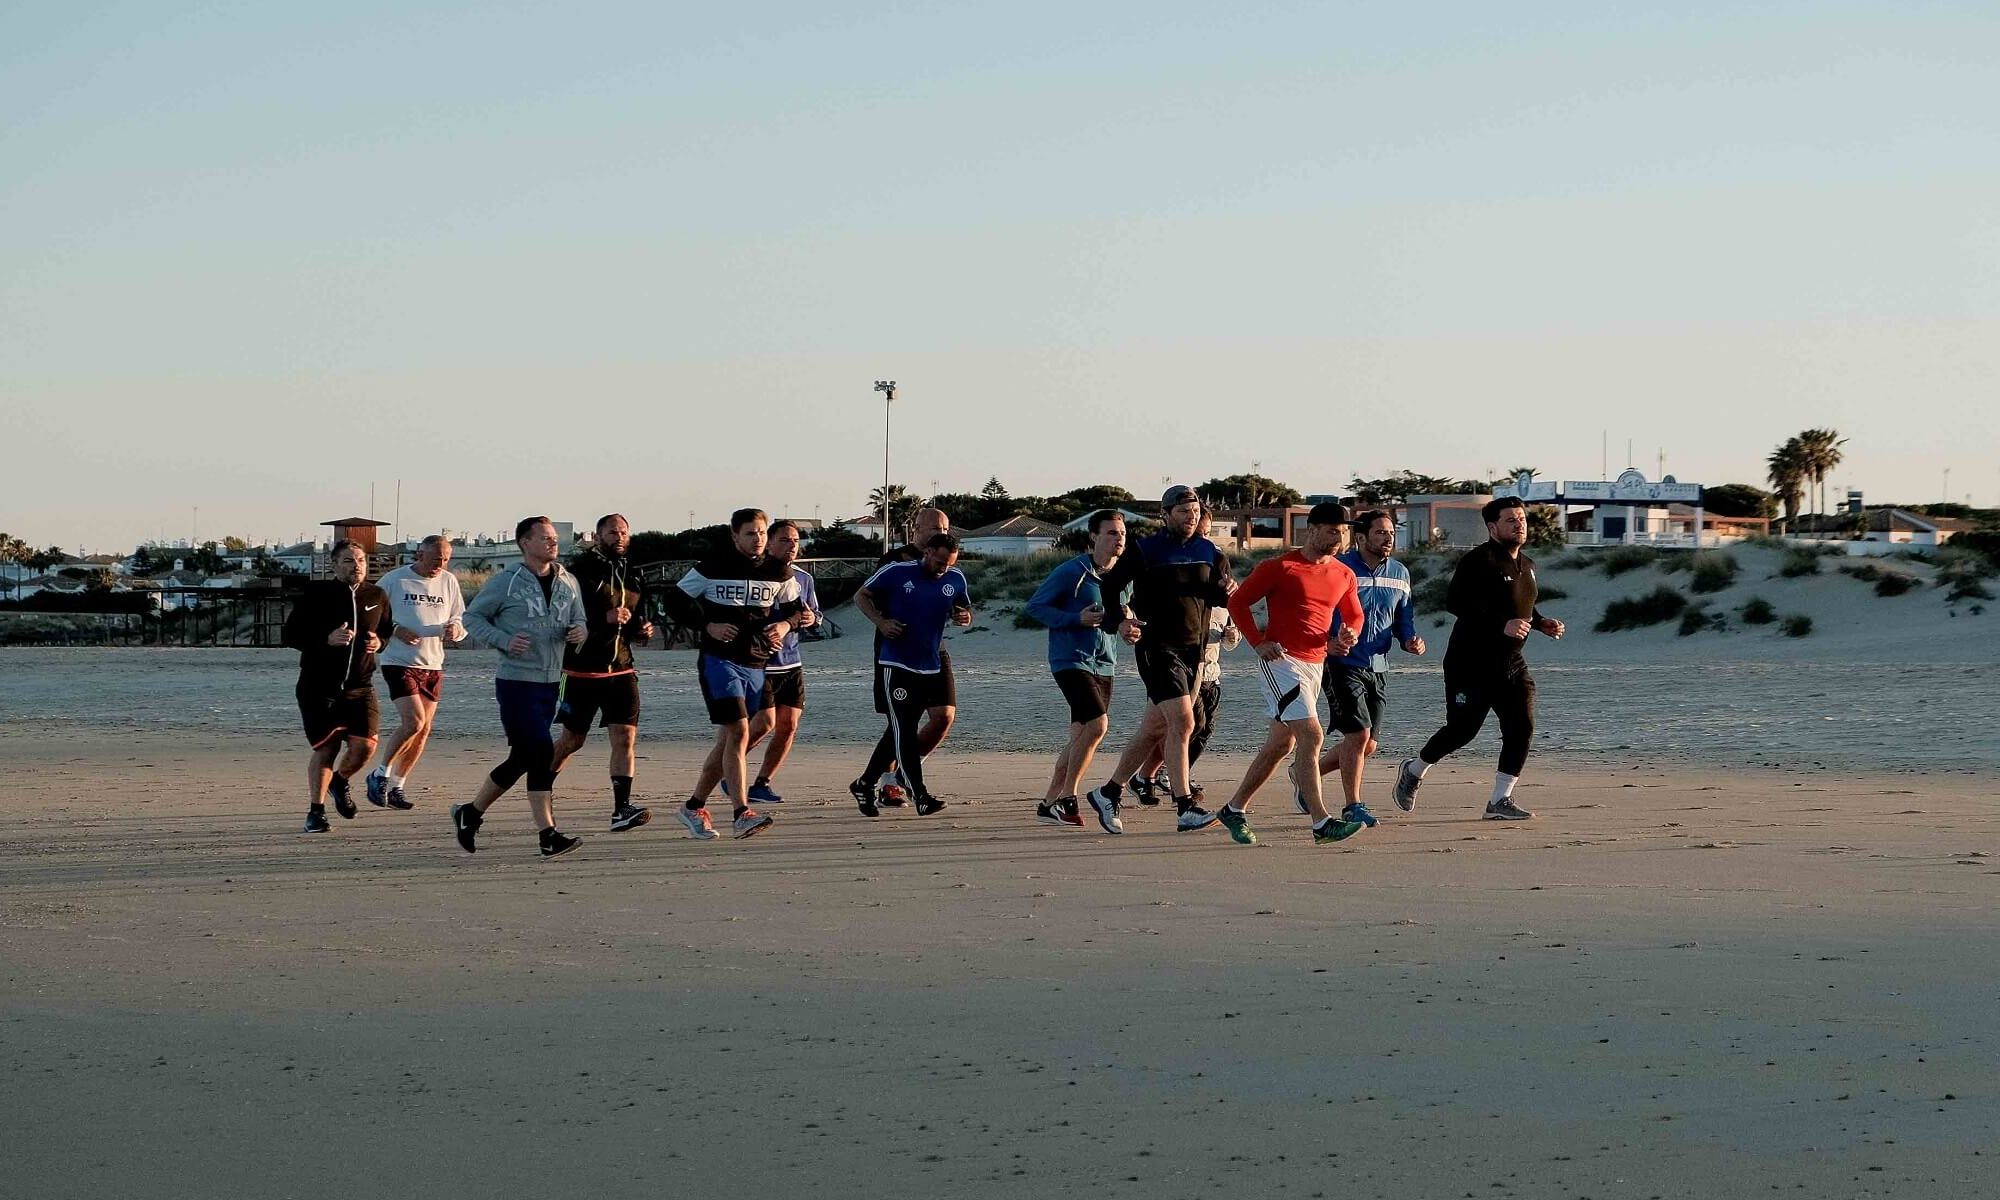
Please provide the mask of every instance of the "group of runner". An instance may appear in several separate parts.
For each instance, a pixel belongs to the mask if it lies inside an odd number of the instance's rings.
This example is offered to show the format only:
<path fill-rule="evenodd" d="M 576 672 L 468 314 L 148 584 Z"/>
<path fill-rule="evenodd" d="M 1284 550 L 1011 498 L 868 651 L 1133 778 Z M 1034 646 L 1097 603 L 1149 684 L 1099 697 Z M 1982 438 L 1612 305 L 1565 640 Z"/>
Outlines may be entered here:
<path fill-rule="evenodd" d="M 1314 505 L 1297 548 L 1259 563 L 1239 585 L 1209 533 L 1210 515 L 1192 488 L 1176 484 L 1162 497 L 1160 529 L 1129 544 L 1122 513 L 1104 509 L 1088 518 L 1089 550 L 1059 565 L 1029 599 L 1027 615 L 1047 627 L 1051 675 L 1070 712 L 1069 732 L 1035 816 L 1048 825 L 1083 827 L 1085 804 L 1106 834 L 1123 834 L 1127 793 L 1149 807 L 1171 798 L 1180 832 L 1220 825 L 1240 844 L 1256 843 L 1247 815 L 1252 799 L 1289 755 L 1293 801 L 1319 843 L 1343 841 L 1378 822 L 1360 798 L 1364 762 L 1378 747 L 1391 645 L 1418 656 L 1409 571 L 1393 559 L 1395 527 L 1390 513 Z M 550 518 L 524 517 L 515 528 L 521 561 L 490 578 L 468 606 L 451 571 L 448 539 L 426 537 L 413 562 L 369 584 L 363 549 L 346 541 L 332 548 L 332 579 L 309 584 L 287 622 L 284 642 L 302 653 L 296 693 L 309 746 L 307 833 L 327 832 L 326 799 L 344 819 L 357 814 L 350 783 L 379 748 L 373 674 L 379 662 L 399 719 L 364 783 L 369 803 L 400 810 L 436 719 L 447 645 L 469 643 L 497 651 L 495 690 L 509 754 L 450 815 L 458 845 L 472 853 L 488 808 L 523 779 L 544 857 L 565 854 L 581 841 L 555 824 L 553 783 L 597 724 L 610 736 L 611 831 L 646 825 L 651 812 L 632 802 L 640 696 L 630 647 L 656 634 L 628 560 L 629 522 L 615 513 L 599 519 L 592 544 L 565 567 Z M 667 613 L 697 637 L 696 674 L 715 740 L 677 817 L 691 838 L 720 837 L 707 805 L 717 788 L 731 802 L 730 832 L 744 839 L 771 827 L 775 778 L 793 746 L 806 699 L 799 634 L 823 621 L 812 576 L 796 564 L 802 538 L 796 525 L 748 507 L 731 514 L 729 542 L 659 595 Z M 854 601 L 874 629 L 874 701 L 886 727 L 849 791 L 863 817 L 906 804 L 925 817 L 946 806 L 927 787 L 923 762 L 941 744 L 956 715 L 955 683 L 944 631 L 972 623 L 971 597 L 945 513 L 921 510 L 911 543 L 885 555 Z M 1534 685 L 1522 655 L 1528 632 L 1561 638 L 1564 624 L 1539 612 L 1521 501 L 1503 497 L 1484 506 L 1489 540 L 1460 559 L 1446 605 L 1457 619 L 1444 660 L 1448 720 L 1398 772 L 1393 797 L 1409 812 L 1428 768 L 1473 739 L 1489 711 L 1498 713 L 1504 742 L 1486 818 L 1528 819 L 1512 798 L 1533 734 Z M 1220 652 L 1248 640 L 1269 730 L 1227 802 L 1211 810 L 1191 771 L 1211 733 L 1221 694 Z M 1120 645 L 1131 651 L 1148 705 L 1107 780 L 1078 795 L 1107 725 Z M 1329 747 L 1316 708 L 1323 691 L 1339 741 Z M 1341 774 L 1341 807 L 1326 802 L 1321 776 Z M 762 742 L 765 753 L 754 776 L 747 755 Z"/>

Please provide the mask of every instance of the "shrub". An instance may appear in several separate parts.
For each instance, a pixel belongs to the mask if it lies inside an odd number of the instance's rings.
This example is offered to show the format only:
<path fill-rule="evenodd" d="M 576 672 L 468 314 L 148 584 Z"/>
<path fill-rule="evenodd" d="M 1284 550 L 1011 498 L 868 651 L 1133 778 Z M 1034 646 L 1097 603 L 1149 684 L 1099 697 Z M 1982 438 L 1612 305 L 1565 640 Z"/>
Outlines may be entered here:
<path fill-rule="evenodd" d="M 1691 590 L 1699 595 L 1723 591 L 1733 583 L 1738 571 L 1737 559 L 1725 552 L 1715 551 L 1703 551 L 1693 555 Z"/>
<path fill-rule="evenodd" d="M 1876 582 L 1874 590 L 1878 596 L 1894 596 L 1904 594 L 1917 586 L 1917 579 L 1912 575 L 1901 572 L 1884 572 Z"/>
<path fill-rule="evenodd" d="M 1863 582 L 1874 582 L 1880 579 L 1883 574 L 1882 570 L 1873 562 L 1854 565 L 1843 565 L 1838 568 L 1840 572 Z"/>
<path fill-rule="evenodd" d="M 1948 601 L 1970 600 L 1989 600 L 1995 597 L 1979 580 L 1972 578 L 1962 578 L 1954 584 L 1947 597 Z M 1979 609 L 1975 604 L 1974 611 L 1978 613 Z"/>
<path fill-rule="evenodd" d="M 1440 574 L 1427 580 L 1414 591 L 1413 597 L 1416 611 L 1420 614 L 1444 611 L 1449 591 L 1450 577 L 1444 574 Z"/>
<path fill-rule="evenodd" d="M 1658 561 L 1658 568 L 1662 574 L 1672 575 L 1686 572 L 1691 567 L 1693 556 L 1679 553 L 1662 556 Z"/>
<path fill-rule="evenodd" d="M 1538 601 L 1554 601 L 1568 598 L 1569 594 L 1565 589 L 1550 585 L 1538 586 L 1537 595 Z"/>
<path fill-rule="evenodd" d="M 1740 615 L 1745 624 L 1758 625 L 1771 624 L 1776 618 L 1774 608 L 1769 602 L 1761 598 L 1752 598 L 1743 606 Z"/>
<path fill-rule="evenodd" d="M 1595 627 L 1598 632 L 1610 632 L 1659 624 L 1680 614 L 1687 606 L 1687 600 L 1682 594 L 1669 587 L 1662 586 L 1645 595 L 1611 602 Z"/>
<path fill-rule="evenodd" d="M 1793 578 L 1820 573 L 1820 554 L 1815 550 L 1798 547 L 1794 547 L 1787 550 L 1779 569 L 1779 574 L 1786 578 Z"/>
<path fill-rule="evenodd" d="M 1709 626 L 1711 619 L 1707 610 L 1699 606 L 1691 606 L 1682 611 L 1678 634 L 1684 637 L 1701 631 Z"/>
<path fill-rule="evenodd" d="M 1603 554 L 1600 564 L 1607 577 L 1615 577 L 1629 571 L 1653 565 L 1659 558 L 1659 552 L 1644 546 L 1618 546 Z"/>
<path fill-rule="evenodd" d="M 1780 623 L 1780 628 L 1786 636 L 1795 638 L 1807 636 L 1811 632 L 1813 625 L 1811 618 L 1803 614 L 1793 614 L 1785 616 Z"/>

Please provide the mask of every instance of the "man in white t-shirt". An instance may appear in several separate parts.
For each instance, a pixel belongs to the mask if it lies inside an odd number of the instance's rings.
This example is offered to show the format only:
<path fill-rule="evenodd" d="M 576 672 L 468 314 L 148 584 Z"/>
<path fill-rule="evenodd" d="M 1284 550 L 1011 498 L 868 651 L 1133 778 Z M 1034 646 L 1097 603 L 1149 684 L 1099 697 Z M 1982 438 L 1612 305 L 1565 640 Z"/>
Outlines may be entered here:
<path fill-rule="evenodd" d="M 449 539 L 436 533 L 425 538 L 414 561 L 385 574 L 377 584 L 387 596 L 395 629 L 378 656 L 399 720 L 398 728 L 381 743 L 378 764 L 365 780 L 370 803 L 400 809 L 414 808 L 403 789 L 427 745 L 441 693 L 445 643 L 462 641 L 465 606 L 457 577 L 447 569 L 453 551 Z"/>

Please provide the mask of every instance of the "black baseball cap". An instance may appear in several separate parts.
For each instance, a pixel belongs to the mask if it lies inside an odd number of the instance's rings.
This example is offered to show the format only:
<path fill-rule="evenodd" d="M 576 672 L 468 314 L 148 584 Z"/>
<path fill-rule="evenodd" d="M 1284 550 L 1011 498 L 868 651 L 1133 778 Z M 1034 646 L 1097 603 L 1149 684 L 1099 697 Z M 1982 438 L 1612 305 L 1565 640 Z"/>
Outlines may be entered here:
<path fill-rule="evenodd" d="M 1307 520 L 1308 525 L 1348 525 L 1351 519 L 1348 509 L 1342 504 L 1331 502 L 1323 502 L 1314 505 L 1308 513 Z"/>

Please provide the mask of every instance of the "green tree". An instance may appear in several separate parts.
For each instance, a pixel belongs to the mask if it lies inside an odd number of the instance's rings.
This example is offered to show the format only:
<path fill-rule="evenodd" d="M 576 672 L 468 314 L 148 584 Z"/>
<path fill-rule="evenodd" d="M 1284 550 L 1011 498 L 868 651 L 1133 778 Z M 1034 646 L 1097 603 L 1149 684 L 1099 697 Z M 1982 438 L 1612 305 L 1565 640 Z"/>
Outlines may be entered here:
<path fill-rule="evenodd" d="M 1360 503 L 1370 506 L 1404 503 L 1412 495 L 1472 494 L 1484 490 L 1484 485 L 1445 477 L 1429 476 L 1406 469 L 1378 479 L 1366 479 L 1356 476 L 1349 483 L 1349 489 Z"/>
<path fill-rule="evenodd" d="M 1562 516 L 1556 507 L 1549 505 L 1531 505 L 1526 509 L 1528 520 L 1528 545 L 1532 548 L 1560 548 L 1568 544 Z"/>
<path fill-rule="evenodd" d="M 1104 508 L 1128 508 L 1135 503 L 1135 498 L 1126 488 L 1105 484 L 1098 484 L 1077 488 L 1063 493 L 1054 499 L 1073 502 L 1080 511 L 1093 511 Z"/>
<path fill-rule="evenodd" d="M 1303 499 L 1302 494 L 1290 486 L 1260 474 L 1246 473 L 1211 479 L 1195 488 L 1206 504 L 1221 508 L 1265 508 L 1300 504 Z"/>
<path fill-rule="evenodd" d="M 227 535 L 222 540 L 222 549 L 232 553 L 241 553 L 249 550 L 249 543 L 244 539 L 234 535 Z"/>
<path fill-rule="evenodd" d="M 1703 493 L 1703 506 L 1711 514 L 1726 517 L 1776 517 L 1778 510 L 1778 500 L 1773 494 L 1748 484 L 1727 484 L 1706 488 Z"/>
<path fill-rule="evenodd" d="M 1793 437 L 1767 455 L 1767 477 L 1777 498 L 1782 504 L 1788 529 L 1795 523 L 1800 511 L 1808 475 L 1804 447 L 1798 437 Z"/>
<path fill-rule="evenodd" d="M 1798 436 L 1804 472 L 1817 488 L 1819 502 L 1818 511 L 1823 515 L 1826 511 L 1825 480 L 1843 461 L 1844 456 L 1840 448 L 1846 441 L 1834 429 L 1814 429 L 1805 430 Z"/>
<path fill-rule="evenodd" d="M 68 557 L 59 546 L 51 546 L 43 550 L 35 551 L 31 550 L 27 555 L 19 560 L 32 569 L 45 572 Z"/>
<path fill-rule="evenodd" d="M 1006 501 L 1010 498 L 1007 488 L 995 476 L 991 476 L 981 490 L 981 496 L 990 501 Z"/>
<path fill-rule="evenodd" d="M 923 506 L 923 502 L 902 485 L 889 484 L 887 494 L 887 522 L 889 527 L 884 541 L 891 545 L 907 541 L 916 512 Z M 885 503 L 884 488 L 878 487 L 871 490 L 869 497 L 869 511 L 879 516 L 884 513 Z"/>

